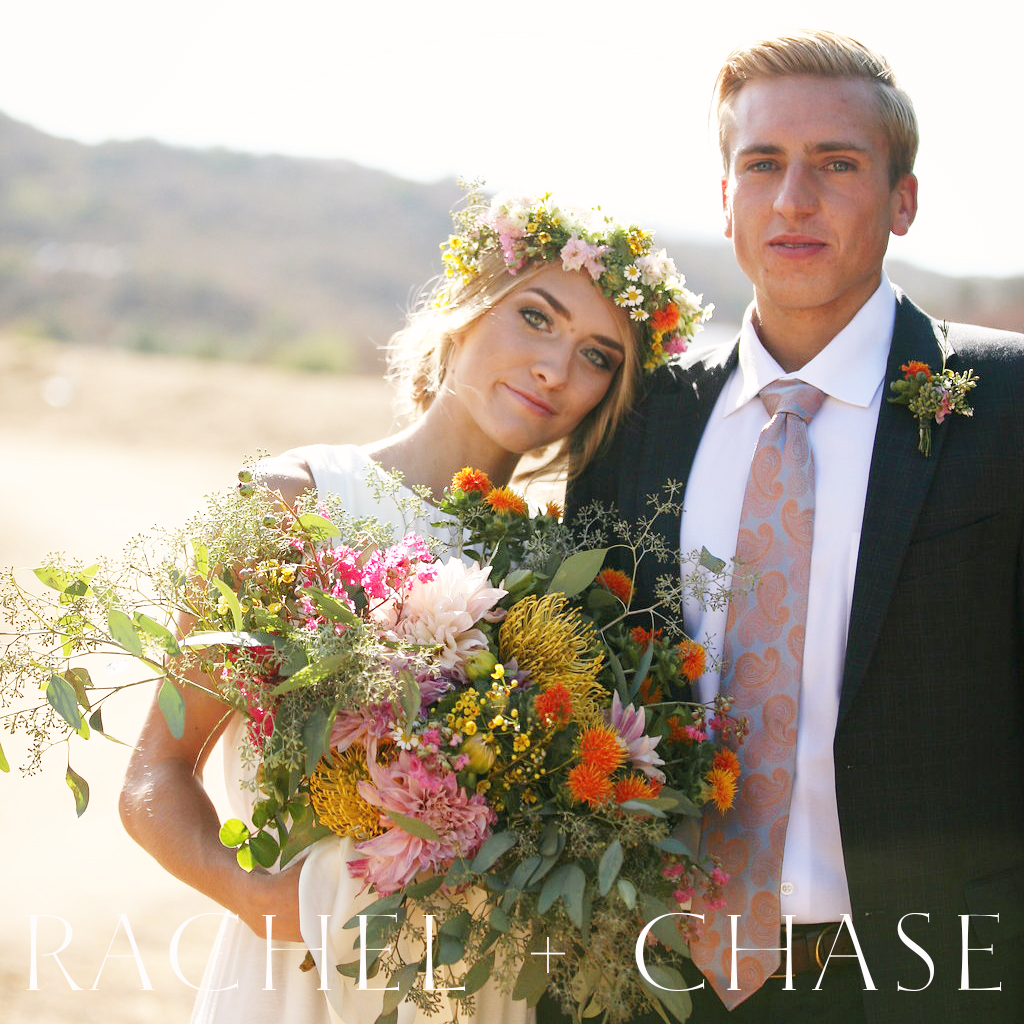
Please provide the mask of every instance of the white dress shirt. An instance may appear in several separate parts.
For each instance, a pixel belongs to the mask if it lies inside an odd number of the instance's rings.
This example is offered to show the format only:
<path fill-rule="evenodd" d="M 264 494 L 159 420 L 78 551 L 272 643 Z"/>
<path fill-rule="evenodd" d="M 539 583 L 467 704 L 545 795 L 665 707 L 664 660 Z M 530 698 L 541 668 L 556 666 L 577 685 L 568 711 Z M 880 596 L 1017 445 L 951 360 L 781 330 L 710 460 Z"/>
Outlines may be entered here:
<path fill-rule="evenodd" d="M 837 721 L 841 682 L 869 468 L 895 315 L 895 295 L 884 272 L 879 287 L 844 330 L 797 372 L 786 374 L 760 343 L 748 310 L 740 334 L 738 365 L 725 384 L 703 433 L 687 484 L 681 526 L 684 577 L 696 567 L 685 555 L 705 547 L 713 554 L 731 560 L 735 554 L 741 508 L 754 447 L 769 417 L 757 393 L 778 379 L 799 379 L 822 390 L 827 397 L 807 428 L 815 466 L 815 515 L 799 713 L 795 781 L 782 871 L 781 914 L 792 914 L 796 923 L 835 921 L 851 910 L 837 812 L 832 745 Z M 702 609 L 692 597 L 683 607 L 687 634 L 703 643 L 720 660 L 727 610 Z M 700 701 L 710 701 L 720 691 L 717 665 L 696 684 Z"/>

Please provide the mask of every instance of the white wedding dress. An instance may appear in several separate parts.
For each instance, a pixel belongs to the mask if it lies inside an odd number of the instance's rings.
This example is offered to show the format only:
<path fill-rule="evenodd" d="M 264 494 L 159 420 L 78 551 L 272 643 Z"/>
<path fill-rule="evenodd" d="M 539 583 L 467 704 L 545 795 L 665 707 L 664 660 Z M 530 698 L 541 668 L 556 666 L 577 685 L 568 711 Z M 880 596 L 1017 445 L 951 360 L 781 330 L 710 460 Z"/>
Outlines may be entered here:
<path fill-rule="evenodd" d="M 197 1024 L 372 1024 L 381 1011 L 383 992 L 358 989 L 356 981 L 338 974 L 334 965 L 359 959 L 354 945 L 359 929 L 342 929 L 343 924 L 376 899 L 350 877 L 346 865 L 354 847 L 350 839 L 331 836 L 318 842 L 306 853 L 299 879 L 300 924 L 305 943 L 271 942 L 272 947 L 232 915 L 226 914 L 210 958 L 190 1022 Z M 357 446 L 312 445 L 289 452 L 307 462 L 319 493 L 335 495 L 353 517 L 373 516 L 396 527 L 396 539 L 409 529 L 449 542 L 451 538 L 429 524 L 443 518 L 437 510 L 423 503 L 414 518 L 374 483 L 383 473 Z M 459 1014 L 459 1021 L 474 1024 L 533 1024 L 534 1011 L 502 994 L 495 985 L 486 985 L 474 995 L 475 1015 Z M 232 815 L 249 822 L 254 795 L 252 789 L 232 783 L 250 774 L 239 754 L 244 721 L 237 715 L 222 739 Z M 407 1001 L 399 1005 L 398 1024 L 442 1024 L 451 1018 L 447 1012 L 428 1017 Z M 309 949 L 318 969 L 303 972 L 299 968 Z M 380 976 L 370 979 L 368 986 L 384 986 Z"/>

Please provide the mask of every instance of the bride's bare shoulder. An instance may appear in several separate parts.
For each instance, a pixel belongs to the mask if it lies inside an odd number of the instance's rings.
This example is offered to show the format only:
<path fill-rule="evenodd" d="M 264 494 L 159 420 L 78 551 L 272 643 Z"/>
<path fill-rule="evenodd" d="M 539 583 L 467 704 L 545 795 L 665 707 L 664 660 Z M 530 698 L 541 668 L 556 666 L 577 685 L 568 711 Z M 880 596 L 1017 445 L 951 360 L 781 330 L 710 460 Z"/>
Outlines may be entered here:
<path fill-rule="evenodd" d="M 315 482 L 307 462 L 297 455 L 286 453 L 261 460 L 259 467 L 259 477 L 270 490 L 278 492 L 287 503 L 291 504 L 304 492 L 315 487 Z"/>

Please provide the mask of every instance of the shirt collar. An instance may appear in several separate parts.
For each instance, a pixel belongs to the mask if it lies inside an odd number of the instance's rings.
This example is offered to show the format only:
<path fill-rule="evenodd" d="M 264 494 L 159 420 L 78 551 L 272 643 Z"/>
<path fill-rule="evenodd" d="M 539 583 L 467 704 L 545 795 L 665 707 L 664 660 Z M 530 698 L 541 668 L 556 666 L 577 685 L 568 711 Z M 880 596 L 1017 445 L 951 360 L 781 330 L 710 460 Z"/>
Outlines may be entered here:
<path fill-rule="evenodd" d="M 797 371 L 786 373 L 763 346 L 752 323 L 753 305 L 747 310 L 741 327 L 737 371 L 732 378 L 730 392 L 726 397 L 725 416 L 734 412 L 756 397 L 765 386 L 781 379 L 797 379 L 821 389 L 827 396 L 855 406 L 869 407 L 884 377 L 895 320 L 896 307 L 895 294 L 887 276 L 883 270 L 879 286 L 846 327 L 827 344 L 821 352 Z"/>

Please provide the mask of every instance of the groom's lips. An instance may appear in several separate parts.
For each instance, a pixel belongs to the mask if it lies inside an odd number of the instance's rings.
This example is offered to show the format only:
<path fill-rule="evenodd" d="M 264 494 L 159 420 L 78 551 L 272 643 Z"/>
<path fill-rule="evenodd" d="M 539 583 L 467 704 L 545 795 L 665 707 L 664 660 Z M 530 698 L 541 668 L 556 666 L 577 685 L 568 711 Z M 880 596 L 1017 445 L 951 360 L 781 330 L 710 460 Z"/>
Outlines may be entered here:
<path fill-rule="evenodd" d="M 787 258 L 804 258 L 816 255 L 827 248 L 827 243 L 815 237 L 801 234 L 782 234 L 769 239 L 768 246 L 773 252 Z"/>

